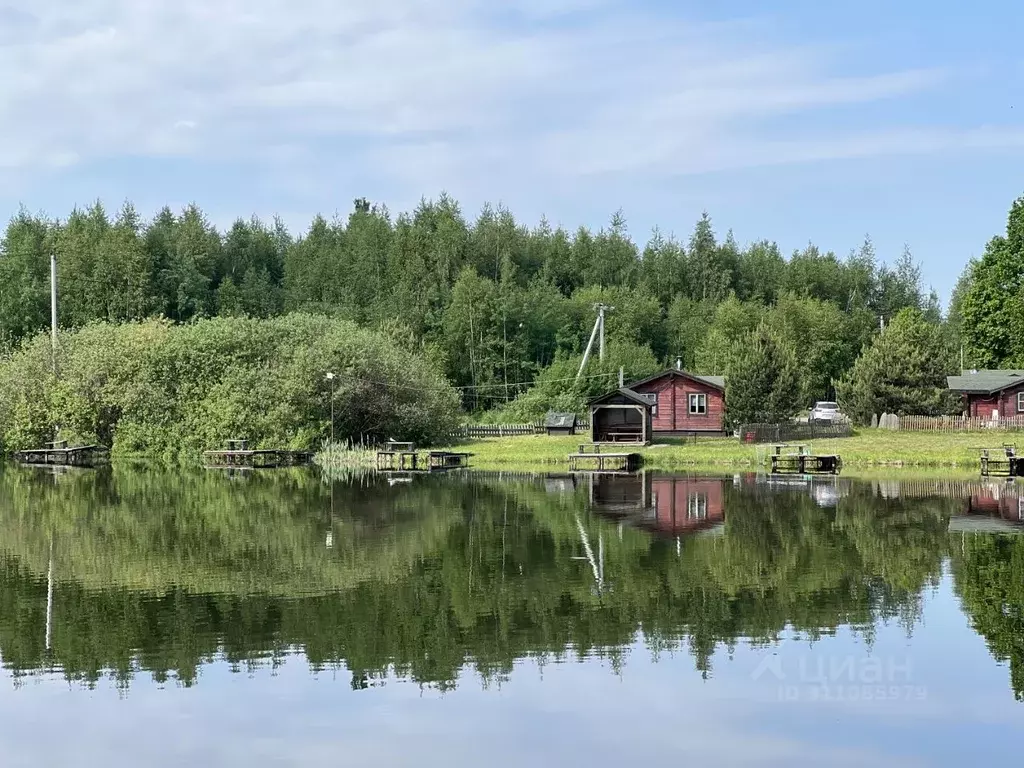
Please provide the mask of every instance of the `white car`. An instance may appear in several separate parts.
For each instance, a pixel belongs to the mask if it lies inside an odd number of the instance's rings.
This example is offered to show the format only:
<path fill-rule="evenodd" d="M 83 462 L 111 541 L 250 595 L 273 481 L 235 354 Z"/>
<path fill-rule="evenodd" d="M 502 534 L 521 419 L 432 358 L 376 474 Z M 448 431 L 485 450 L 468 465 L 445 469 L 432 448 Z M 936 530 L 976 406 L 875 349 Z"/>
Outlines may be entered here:
<path fill-rule="evenodd" d="M 844 421 L 845 417 L 840 411 L 837 403 L 830 401 L 818 401 L 811 410 L 808 419 L 810 423 L 834 423 Z"/>

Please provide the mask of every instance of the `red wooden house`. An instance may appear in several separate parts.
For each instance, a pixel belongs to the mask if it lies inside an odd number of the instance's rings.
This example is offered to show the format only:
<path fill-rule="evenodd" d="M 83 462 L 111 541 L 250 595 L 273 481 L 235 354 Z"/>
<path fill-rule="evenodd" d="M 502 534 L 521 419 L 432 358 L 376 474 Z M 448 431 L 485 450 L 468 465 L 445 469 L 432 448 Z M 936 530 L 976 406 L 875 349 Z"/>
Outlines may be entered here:
<path fill-rule="evenodd" d="M 965 414 L 971 417 L 997 420 L 1009 418 L 1024 417 L 1024 370 L 972 370 L 963 372 L 960 376 L 947 376 L 948 388 L 963 394 Z"/>
<path fill-rule="evenodd" d="M 725 381 L 723 377 L 699 375 L 676 369 L 670 369 L 630 384 L 628 389 L 641 394 L 657 396 L 652 409 L 652 428 L 655 436 L 683 436 L 696 433 L 705 434 L 722 434 L 725 430 Z"/>

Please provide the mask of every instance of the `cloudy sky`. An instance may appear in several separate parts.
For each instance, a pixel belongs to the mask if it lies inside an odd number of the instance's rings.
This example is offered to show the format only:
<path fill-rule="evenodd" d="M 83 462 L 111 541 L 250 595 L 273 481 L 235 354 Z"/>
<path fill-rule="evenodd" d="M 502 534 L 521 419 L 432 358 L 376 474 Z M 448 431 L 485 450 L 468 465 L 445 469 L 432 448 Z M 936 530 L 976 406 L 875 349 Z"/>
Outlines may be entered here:
<path fill-rule="evenodd" d="M 946 295 L 966 261 L 1003 227 L 1009 203 L 1024 191 L 1024 60 L 1016 41 L 1024 13 L 1008 0 L 992 0 L 979 8 L 948 0 L 858 3 L 634 0 L 382 0 L 366 3 L 291 0 L 0 0 L 0 211 L 12 215 L 20 204 L 58 216 L 98 198 L 113 207 L 130 198 L 145 213 L 196 200 L 219 225 L 240 216 L 279 214 L 297 231 L 316 213 L 348 212 L 353 198 L 363 195 L 398 212 L 447 190 L 472 217 L 485 201 L 505 204 L 523 221 L 600 227 L 621 207 L 633 237 L 643 242 L 654 225 L 685 238 L 702 210 L 741 241 L 772 238 L 788 251 L 810 241 L 844 254 L 870 233 L 882 258 L 895 258 L 906 242 L 924 265 L 925 278 Z"/>

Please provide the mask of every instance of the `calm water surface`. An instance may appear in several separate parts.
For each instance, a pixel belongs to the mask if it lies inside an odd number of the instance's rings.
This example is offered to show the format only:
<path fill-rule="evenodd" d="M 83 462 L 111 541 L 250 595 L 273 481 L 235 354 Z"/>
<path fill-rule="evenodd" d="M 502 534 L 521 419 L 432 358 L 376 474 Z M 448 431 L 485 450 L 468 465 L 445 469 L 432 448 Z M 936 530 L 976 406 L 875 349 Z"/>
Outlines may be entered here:
<path fill-rule="evenodd" d="M 700 764 L 705 765 L 913 765 L 1018 764 L 1024 737 L 1024 485 L 945 480 L 773 482 L 762 477 L 450 475 L 410 478 L 363 477 L 332 484 L 302 470 L 231 476 L 127 469 L 63 474 L 7 468 L 0 471 L 0 758 L 2 766 L 314 766 L 371 765 L 459 766 Z"/>

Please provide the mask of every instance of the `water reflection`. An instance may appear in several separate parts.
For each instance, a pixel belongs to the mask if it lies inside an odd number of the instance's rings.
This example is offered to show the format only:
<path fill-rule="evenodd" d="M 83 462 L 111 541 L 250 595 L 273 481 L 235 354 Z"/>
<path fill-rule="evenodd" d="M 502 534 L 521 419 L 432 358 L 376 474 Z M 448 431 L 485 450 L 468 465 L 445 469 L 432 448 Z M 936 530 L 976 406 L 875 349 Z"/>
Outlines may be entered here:
<path fill-rule="evenodd" d="M 1010 663 L 1010 686 L 1020 699 L 1024 690 L 1024 538 L 988 532 L 1021 531 L 1021 485 L 946 480 L 857 482 L 842 478 L 696 477 L 645 473 L 635 476 L 459 474 L 394 483 L 370 475 L 331 485 L 303 470 L 229 477 L 215 473 L 182 474 L 118 468 L 57 476 L 10 468 L 0 473 L 0 655 L 16 681 L 47 669 L 89 686 L 108 676 L 126 691 L 138 677 L 193 686 L 204 666 L 225 659 L 235 670 L 274 669 L 299 652 L 313 670 L 346 669 L 357 690 L 400 678 L 445 690 L 467 682 L 467 669 L 486 684 L 509 679 L 518 660 L 602 659 L 621 672 L 628 649 L 642 642 L 654 655 L 684 649 L 704 679 L 715 677 L 716 652 L 747 641 L 772 647 L 788 632 L 812 641 L 844 630 L 869 645 L 886 621 L 918 634 L 924 596 L 948 574 L 963 610 L 996 659 Z"/>

